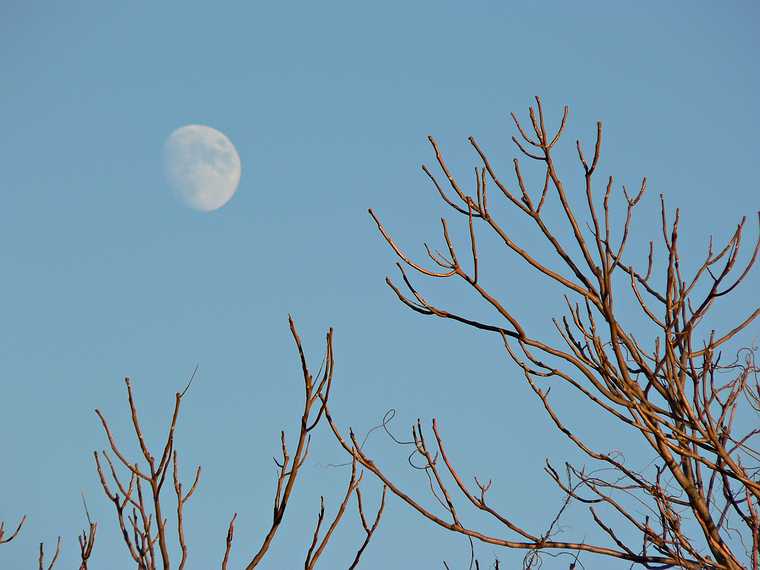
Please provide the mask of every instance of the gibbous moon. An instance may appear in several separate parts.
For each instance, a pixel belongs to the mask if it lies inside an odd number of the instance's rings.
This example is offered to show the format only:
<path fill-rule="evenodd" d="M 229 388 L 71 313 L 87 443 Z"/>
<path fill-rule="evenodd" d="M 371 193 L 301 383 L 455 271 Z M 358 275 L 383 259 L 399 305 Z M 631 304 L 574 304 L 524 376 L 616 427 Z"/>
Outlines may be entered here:
<path fill-rule="evenodd" d="M 167 139 L 164 146 L 164 163 L 167 180 L 177 195 L 187 206 L 200 211 L 209 212 L 222 207 L 231 199 L 237 189 L 241 174 L 241 165 L 240 158 L 233 144 L 223 133 L 210 127 L 201 125 L 188 125 L 175 130 Z"/>

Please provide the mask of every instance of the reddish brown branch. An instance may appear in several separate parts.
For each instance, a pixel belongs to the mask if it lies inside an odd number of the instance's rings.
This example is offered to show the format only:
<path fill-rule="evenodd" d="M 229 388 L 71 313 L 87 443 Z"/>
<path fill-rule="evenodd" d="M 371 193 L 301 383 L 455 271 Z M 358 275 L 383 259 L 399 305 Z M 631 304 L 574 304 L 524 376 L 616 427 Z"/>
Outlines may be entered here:
<path fill-rule="evenodd" d="M 18 535 L 26 520 L 26 514 L 20 520 L 15 530 L 11 534 L 11 535 L 5 538 L 5 531 L 4 522 L 0 520 L 0 544 L 8 543 L 15 539 Z"/>

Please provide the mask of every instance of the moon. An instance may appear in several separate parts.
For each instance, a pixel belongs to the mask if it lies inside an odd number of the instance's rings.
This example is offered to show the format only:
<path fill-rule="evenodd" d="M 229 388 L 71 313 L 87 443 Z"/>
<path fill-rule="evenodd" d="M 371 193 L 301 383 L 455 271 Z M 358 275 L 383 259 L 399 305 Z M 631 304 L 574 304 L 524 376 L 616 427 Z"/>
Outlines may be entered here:
<path fill-rule="evenodd" d="M 198 211 L 209 212 L 219 209 L 229 201 L 237 190 L 241 174 L 241 161 L 236 149 L 228 137 L 216 129 L 207 126 L 194 124 L 181 127 L 171 133 L 164 144 L 164 162 L 166 178 L 175 193 L 184 204 Z"/>

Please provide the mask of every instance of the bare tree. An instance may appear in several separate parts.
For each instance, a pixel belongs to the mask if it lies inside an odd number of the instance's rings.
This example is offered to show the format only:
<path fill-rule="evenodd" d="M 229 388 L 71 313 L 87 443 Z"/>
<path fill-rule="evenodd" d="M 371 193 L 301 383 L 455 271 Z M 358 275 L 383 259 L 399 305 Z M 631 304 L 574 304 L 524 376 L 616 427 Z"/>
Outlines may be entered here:
<path fill-rule="evenodd" d="M 175 435 L 182 402 L 195 378 L 197 368 L 182 392 L 177 392 L 166 437 L 157 457 L 149 448 L 141 425 L 130 379 L 125 379 L 132 426 L 142 457 L 137 460 L 129 459 L 121 449 L 104 414 L 99 410 L 95 410 L 108 440 L 110 451 L 94 452 L 96 470 L 105 495 L 113 505 L 123 542 L 137 570 L 172 569 L 172 545 L 178 545 L 178 569 L 182 570 L 187 563 L 189 550 L 186 542 L 184 508 L 198 488 L 202 467 L 196 467 L 192 484 L 186 489 L 179 477 L 179 458 L 175 443 Z M 310 370 L 294 321 L 289 318 L 290 330 L 297 348 L 305 389 L 303 410 L 299 422 L 297 444 L 291 457 L 284 430 L 280 435 L 281 458 L 276 460 L 277 476 L 271 526 L 245 568 L 251 570 L 264 560 L 282 523 L 291 497 L 302 468 L 308 456 L 312 432 L 321 423 L 330 394 L 333 376 L 332 329 L 327 332 L 326 352 L 320 372 L 315 377 Z M 355 496 L 357 512 L 365 535 L 347 568 L 356 568 L 378 526 L 384 510 L 386 494 L 384 487 L 379 507 L 372 522 L 367 521 L 360 486 L 363 475 L 354 458 L 351 464 L 351 474 L 344 497 L 329 528 L 320 536 L 325 514 L 325 500 L 321 497 L 318 519 L 303 566 L 309 570 L 315 568 L 342 519 L 351 498 Z M 78 536 L 80 551 L 80 570 L 87 570 L 94 547 L 98 524 L 92 521 L 83 494 L 83 504 L 89 527 Z M 39 543 L 38 566 L 40 570 L 53 570 L 59 560 L 63 542 L 59 535 L 52 558 L 47 562 L 44 543 Z M 234 513 L 228 526 L 221 563 L 221 570 L 227 570 L 233 544 L 237 514 Z M 28 518 L 23 516 L 13 532 L 7 537 L 4 523 L 0 522 L 0 544 L 9 543 L 17 537 Z M 165 483 L 170 477 L 174 494 L 170 507 L 166 508 Z M 169 509 L 175 512 L 173 524 L 176 540 L 170 539 Z"/>
<path fill-rule="evenodd" d="M 138 570 L 169 570 L 172 566 L 172 544 L 179 545 L 177 569 L 182 570 L 188 559 L 188 547 L 185 537 L 184 507 L 198 488 L 202 467 L 196 467 L 193 483 L 186 490 L 179 478 L 178 455 L 175 444 L 175 432 L 182 402 L 193 381 L 194 373 L 184 390 L 175 394 L 175 401 L 166 437 L 158 457 L 149 449 L 141 426 L 130 380 L 125 380 L 132 425 L 142 456 L 139 460 L 129 459 L 121 450 L 106 418 L 100 411 L 95 410 L 109 442 L 110 451 L 95 452 L 94 456 L 98 475 L 104 492 L 113 505 L 124 544 Z M 287 444 L 284 430 L 280 435 L 281 457 L 276 461 L 277 477 L 271 526 L 245 568 L 249 570 L 257 567 L 267 554 L 280 527 L 297 481 L 308 455 L 312 431 L 321 423 L 333 380 L 332 329 L 327 333 L 325 362 L 316 379 L 311 372 L 294 321 L 289 319 L 290 329 L 298 351 L 305 389 L 303 410 L 300 418 L 297 442 L 292 456 Z M 356 495 L 358 512 L 367 536 L 357 551 L 351 568 L 356 567 L 382 516 L 385 492 L 373 524 L 369 526 L 365 517 L 359 487 L 362 477 L 354 460 L 346 493 L 333 522 L 320 541 L 319 534 L 325 514 L 323 497 L 318 520 L 306 558 L 305 569 L 314 568 L 341 520 L 351 497 Z M 169 476 L 173 483 L 174 530 L 176 534 L 176 543 L 170 540 L 164 485 Z M 93 547 L 96 525 L 90 522 L 90 531 L 80 537 L 83 570 L 87 569 L 87 562 Z M 221 564 L 222 570 L 227 570 L 233 542 L 237 512 L 229 522 Z"/>
<path fill-rule="evenodd" d="M 490 483 L 476 478 L 471 486 L 447 450 L 437 420 L 432 421 L 432 441 L 419 421 L 412 427 L 413 445 L 442 509 L 428 508 L 422 498 L 411 495 L 363 450 L 352 430 L 343 435 L 324 401 L 328 421 L 341 445 L 411 508 L 440 527 L 491 545 L 526 551 L 524 567 L 540 565 L 540 553 L 574 552 L 573 568 L 580 553 L 591 553 L 652 568 L 759 568 L 760 536 L 760 453 L 754 446 L 759 432 L 760 390 L 753 350 L 740 350 L 736 359 L 728 363 L 721 350 L 760 314 L 758 307 L 725 332 L 712 331 L 709 319 L 719 304 L 746 278 L 758 255 L 760 239 L 743 267 L 738 261 L 746 222 L 743 218 L 723 247 L 714 248 L 711 239 L 702 262 L 688 275 L 680 260 L 679 209 L 671 221 L 661 200 L 661 236 L 664 247 L 657 255 L 651 241 L 645 270 L 636 269 L 625 257 L 634 211 L 646 191 L 646 178 L 634 195 L 623 188 L 624 214 L 619 236 L 613 239 L 613 178 L 604 181 L 602 193 L 594 190 L 602 143 L 602 124 L 598 122 L 592 158 L 588 159 L 579 140 L 576 146 L 585 187 L 581 208 L 567 192 L 552 153 L 567 125 L 567 106 L 557 129 L 550 134 L 539 97 L 529 113 L 532 130 L 524 127 L 513 113 L 518 136 L 512 139 L 524 156 L 540 165 L 542 185 L 530 191 L 519 160 L 514 160 L 515 185 L 503 182 L 475 138 L 468 138 L 481 164 L 475 168 L 474 190 L 469 194 L 451 172 L 434 138 L 428 137 L 449 191 L 426 166 L 422 168 L 444 203 L 463 219 L 469 238 L 467 263 L 458 252 L 445 219 L 440 220 L 447 256 L 425 245 L 432 266 L 413 261 L 396 242 L 373 211 L 369 211 L 384 239 L 400 259 L 397 263 L 406 292 L 389 278 L 386 282 L 403 304 L 422 315 L 447 319 L 496 335 L 545 408 L 549 422 L 567 437 L 599 470 L 568 464 L 561 471 L 547 461 L 545 470 L 565 496 L 560 509 L 541 533 L 526 528 L 488 500 Z M 564 293 L 568 313 L 554 320 L 556 339 L 536 338 L 513 300 L 501 301 L 480 279 L 476 226 L 492 233 L 505 248 Z M 558 382 L 583 395 L 603 415 L 640 435 L 641 449 L 650 449 L 656 458 L 651 469 L 636 469 L 619 455 L 595 448 L 575 433 L 556 410 L 548 392 Z M 411 280 L 409 271 L 438 280 L 460 280 L 495 312 L 494 322 L 481 321 L 429 302 Z M 535 226 L 555 260 L 544 263 L 491 212 L 489 191 L 494 185 L 507 205 Z M 602 542 L 560 541 L 558 520 L 572 500 L 588 505 L 589 522 L 601 530 Z M 467 505 L 491 518 L 514 536 L 490 533 L 468 524 L 463 513 Z M 647 323 L 647 336 L 636 335 L 625 303 L 634 303 L 639 317 Z M 545 217 L 544 206 L 551 200 L 557 201 L 563 222 L 559 228 Z M 563 243 L 563 234 L 571 236 L 569 245 Z"/>

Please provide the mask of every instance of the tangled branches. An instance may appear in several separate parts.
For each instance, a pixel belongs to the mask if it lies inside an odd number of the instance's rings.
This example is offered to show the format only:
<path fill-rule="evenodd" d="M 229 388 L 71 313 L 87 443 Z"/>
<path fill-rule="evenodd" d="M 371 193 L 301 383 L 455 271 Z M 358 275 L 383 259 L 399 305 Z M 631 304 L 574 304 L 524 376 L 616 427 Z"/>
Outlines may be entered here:
<path fill-rule="evenodd" d="M 96 410 L 112 451 L 102 451 L 111 483 L 98 453 L 94 453 L 97 470 L 104 492 L 113 504 L 124 543 L 138 570 L 171 569 L 170 542 L 167 535 L 167 519 L 164 512 L 162 491 L 171 465 L 171 475 L 175 497 L 175 526 L 179 548 L 179 570 L 184 568 L 188 558 L 188 546 L 185 540 L 183 509 L 198 487 L 202 467 L 196 467 L 193 482 L 185 492 L 178 475 L 178 453 L 175 447 L 175 431 L 182 401 L 192 382 L 192 378 L 184 390 L 175 394 L 175 402 L 167 435 L 158 460 L 148 449 L 139 420 L 130 380 L 125 380 L 133 430 L 143 456 L 143 465 L 126 457 L 120 449 L 104 415 Z M 312 432 L 321 422 L 330 396 L 334 367 L 331 330 L 327 333 L 325 363 L 317 379 L 311 372 L 293 318 L 289 322 L 291 333 L 297 348 L 304 384 L 304 402 L 295 449 L 291 454 L 284 431 L 280 433 L 280 459 L 275 459 L 277 474 L 271 526 L 245 568 L 251 570 L 264 560 L 281 526 L 295 486 L 308 455 Z M 336 517 L 320 541 L 319 536 L 325 514 L 324 501 L 322 496 L 318 520 L 306 558 L 305 567 L 312 570 L 334 534 L 352 496 L 356 496 L 357 507 L 366 537 L 356 552 L 351 568 L 356 567 L 379 523 L 384 508 L 385 492 L 374 521 L 370 527 L 365 516 L 359 485 L 362 479 L 354 461 L 350 481 Z M 221 565 L 222 570 L 227 570 L 233 544 L 237 512 L 229 522 Z"/>
<path fill-rule="evenodd" d="M 529 109 L 531 132 L 512 114 L 518 135 L 512 139 L 522 154 L 542 167 L 544 181 L 536 193 L 529 189 L 519 160 L 514 160 L 515 187 L 503 181 L 474 137 L 468 140 L 482 164 L 475 168 L 474 192 L 467 193 L 451 172 L 435 139 L 428 138 L 450 189 L 445 189 L 428 167 L 422 166 L 442 200 L 466 225 L 470 261 L 465 263 L 452 240 L 447 219 L 440 220 L 448 256 L 425 245 L 432 267 L 414 260 L 396 243 L 373 210 L 368 211 L 388 245 L 395 252 L 405 291 L 389 278 L 385 281 L 402 303 L 421 315 L 447 319 L 498 335 L 510 357 L 544 407 L 549 421 L 590 460 L 606 469 L 597 471 L 567 464 L 563 475 L 548 461 L 545 470 L 565 496 L 560 515 L 570 500 L 586 504 L 592 521 L 607 539 L 608 544 L 556 540 L 556 517 L 545 534 L 531 531 L 500 511 L 487 499 L 491 482 L 468 485 L 446 449 L 437 421 L 432 421 L 432 442 L 419 422 L 413 428 L 413 443 L 444 514 L 437 513 L 409 494 L 364 452 L 352 432 L 343 436 L 327 410 L 328 421 L 340 443 L 395 494 L 424 517 L 446 529 L 489 544 L 536 553 L 557 551 L 588 552 L 651 567 L 758 569 L 760 546 L 760 452 L 753 446 L 760 431 L 756 426 L 759 388 L 753 350 L 741 352 L 737 361 L 726 363 L 720 350 L 760 314 L 757 307 L 725 331 L 702 334 L 717 306 L 745 280 L 758 257 L 760 238 L 743 266 L 738 262 L 747 219 L 742 219 L 723 247 L 714 249 L 711 239 L 705 256 L 694 272 L 687 275 L 680 262 L 679 209 L 670 222 L 661 198 L 660 221 L 664 253 L 656 256 L 652 241 L 644 272 L 625 260 L 635 210 L 647 190 L 646 178 L 633 195 L 624 187 L 625 212 L 619 239 L 613 239 L 612 177 L 605 181 L 600 204 L 594 185 L 602 148 L 602 123 L 597 123 L 593 155 L 588 159 L 579 140 L 575 145 L 584 179 L 583 214 L 568 196 L 552 152 L 568 125 L 567 106 L 556 130 L 549 133 L 541 100 L 536 97 L 536 106 Z M 532 323 L 520 319 L 517 304 L 503 302 L 482 282 L 476 227 L 482 227 L 539 275 L 563 291 L 568 313 L 553 321 L 558 336 L 552 341 L 531 334 Z M 595 449 L 568 426 L 553 405 L 549 391 L 554 383 L 566 384 L 591 402 L 604 415 L 635 431 L 657 457 L 651 474 L 633 469 L 615 453 Z M 460 280 L 492 309 L 497 319 L 487 323 L 429 302 L 410 278 L 410 272 L 438 280 Z M 508 205 L 535 226 L 557 263 L 544 263 L 497 219 L 489 207 L 489 191 L 494 185 Z M 469 526 L 461 514 L 461 500 L 491 517 L 515 536 L 507 539 Z M 624 321 L 621 305 L 633 301 L 652 336 L 644 338 Z M 566 227 L 557 229 L 544 215 L 544 206 L 554 198 L 558 203 Z M 630 508 L 620 496 L 636 497 L 649 514 Z M 573 243 L 567 247 L 559 237 L 566 231 Z M 655 284 L 655 267 L 665 282 Z M 526 556 L 526 567 L 535 563 L 536 556 Z"/>

